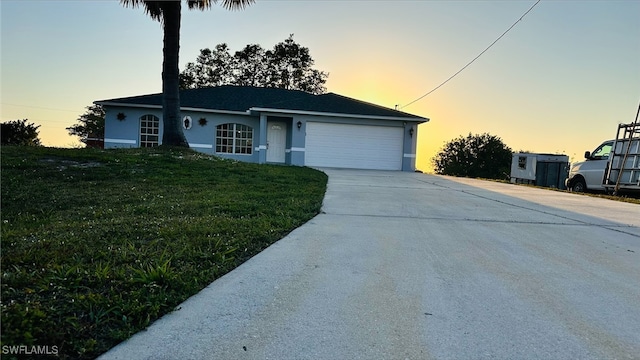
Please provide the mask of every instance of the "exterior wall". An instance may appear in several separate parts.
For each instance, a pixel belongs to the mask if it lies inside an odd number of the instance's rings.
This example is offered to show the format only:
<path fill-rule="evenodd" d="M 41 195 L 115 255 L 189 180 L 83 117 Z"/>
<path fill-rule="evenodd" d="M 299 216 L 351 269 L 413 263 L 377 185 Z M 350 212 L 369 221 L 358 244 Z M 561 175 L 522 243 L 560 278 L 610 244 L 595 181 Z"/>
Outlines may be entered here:
<path fill-rule="evenodd" d="M 418 122 L 406 122 L 395 120 L 381 120 L 330 116 L 302 115 L 277 113 L 246 115 L 182 110 L 181 117 L 190 116 L 192 120 L 192 125 L 190 129 L 184 129 L 185 136 L 190 145 L 194 150 L 234 160 L 259 163 L 266 163 L 267 121 L 283 121 L 287 127 L 287 135 L 285 155 L 285 164 L 300 166 L 305 166 L 305 155 L 306 127 L 308 122 L 316 122 L 381 126 L 400 127 L 404 128 L 403 153 L 397 155 L 402 157 L 402 171 L 415 171 L 415 157 L 417 145 Z M 161 144 L 163 131 L 162 110 L 158 108 L 146 108 L 105 106 L 105 148 L 140 147 L 140 118 L 144 115 L 151 114 L 156 116 L 160 119 L 159 132 L 159 140 Z M 253 128 L 253 150 L 251 155 L 239 154 L 215 154 L 216 126 L 225 123 L 234 123 L 247 125 Z M 123 120 L 117 119 L 117 113 L 124 113 L 127 117 Z M 202 118 L 206 119 L 206 125 L 201 125 L 199 121 Z M 413 135 L 409 132 L 413 127 Z"/>
<path fill-rule="evenodd" d="M 414 122 L 407 122 L 404 126 L 405 129 L 404 134 L 404 147 L 403 152 L 402 171 L 408 171 L 412 172 L 416 170 L 416 160 L 417 144 L 418 124 L 420 123 Z"/>
<path fill-rule="evenodd" d="M 190 111 L 181 111 L 181 118 L 188 116 L 192 119 L 192 124 L 190 129 L 185 129 L 183 126 L 183 131 L 188 142 L 191 148 L 200 152 L 211 154 L 215 153 L 215 140 L 216 126 L 219 125 L 215 123 L 213 114 L 209 114 Z M 206 121 L 206 125 L 201 125 L 199 122 L 200 118 Z"/>
<path fill-rule="evenodd" d="M 305 166 L 305 142 L 306 124 L 306 120 L 300 117 L 294 116 L 291 120 L 292 126 L 290 150 L 290 161 L 291 165 L 301 166 Z M 298 122 L 300 122 L 300 128 L 298 128 Z"/>
<path fill-rule="evenodd" d="M 127 148 L 140 146 L 140 118 L 144 115 L 151 114 L 156 116 L 162 120 L 162 109 L 140 108 L 118 107 L 105 106 L 105 137 L 104 145 L 105 149 L 114 148 Z M 161 143 L 163 128 L 162 121 L 160 121 L 159 128 L 159 140 Z M 126 116 L 124 120 L 118 120 L 117 115 L 122 112 Z"/>
<path fill-rule="evenodd" d="M 258 139 L 260 139 L 260 123 L 257 117 L 241 115 L 200 112 L 194 111 L 181 111 L 181 117 L 190 116 L 192 120 L 192 125 L 190 129 L 183 129 L 186 139 L 194 150 L 209 154 L 214 154 L 220 157 L 250 162 L 259 162 L 259 156 Z M 159 143 L 162 142 L 163 125 L 161 109 L 150 108 L 117 107 L 105 106 L 105 148 L 140 147 L 140 118 L 145 115 L 150 114 L 157 116 L 160 120 L 159 127 Z M 226 123 L 236 123 L 253 127 L 253 154 L 215 154 L 215 146 L 216 126 Z M 127 117 L 123 120 L 117 119 L 117 113 L 124 113 Z M 206 123 L 203 127 L 198 121 L 202 118 L 206 119 Z"/>
<path fill-rule="evenodd" d="M 181 111 L 181 117 L 190 116 L 193 124 L 190 129 L 183 129 L 186 138 L 192 148 L 197 151 L 239 161 L 254 162 L 259 162 L 259 157 L 258 140 L 260 137 L 260 123 L 258 118 L 249 116 L 229 114 L 212 113 L 208 113 L 192 111 Z M 237 154 L 215 153 L 216 137 L 216 126 L 226 123 L 233 123 L 245 125 L 252 127 L 253 131 L 252 145 L 253 149 L 252 154 Z M 199 124 L 200 118 L 205 118 L 207 122 L 204 126 Z"/>
<path fill-rule="evenodd" d="M 345 124 L 351 124 L 381 126 L 398 127 L 405 127 L 404 137 L 403 154 L 397 155 L 403 157 L 402 166 L 402 171 L 415 171 L 415 166 L 417 143 L 417 128 L 418 122 L 405 122 L 393 120 L 379 120 L 373 119 L 351 118 L 332 117 L 308 115 L 289 115 L 291 119 L 290 135 L 291 145 L 288 144 L 288 150 L 290 154 L 287 159 L 287 164 L 301 166 L 305 166 L 305 144 L 306 128 L 307 122 L 319 122 Z M 300 122 L 301 127 L 298 130 L 297 123 Z M 413 135 L 411 135 L 410 130 L 413 126 Z"/>

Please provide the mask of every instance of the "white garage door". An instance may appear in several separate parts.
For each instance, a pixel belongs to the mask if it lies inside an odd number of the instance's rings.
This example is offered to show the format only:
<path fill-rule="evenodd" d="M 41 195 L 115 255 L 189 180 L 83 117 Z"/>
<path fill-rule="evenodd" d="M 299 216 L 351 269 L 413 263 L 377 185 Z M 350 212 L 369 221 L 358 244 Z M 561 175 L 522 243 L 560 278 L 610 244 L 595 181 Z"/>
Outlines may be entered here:
<path fill-rule="evenodd" d="M 402 170 L 403 144 L 403 127 L 371 126 L 310 122 L 306 126 L 305 165 L 309 166 L 365 169 Z"/>

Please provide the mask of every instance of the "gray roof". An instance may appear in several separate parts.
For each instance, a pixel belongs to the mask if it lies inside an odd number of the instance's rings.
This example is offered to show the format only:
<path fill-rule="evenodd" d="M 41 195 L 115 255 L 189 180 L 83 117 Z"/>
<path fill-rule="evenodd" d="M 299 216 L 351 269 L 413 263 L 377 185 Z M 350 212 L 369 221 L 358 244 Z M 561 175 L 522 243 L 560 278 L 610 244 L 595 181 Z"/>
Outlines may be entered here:
<path fill-rule="evenodd" d="M 364 116 L 400 118 L 416 121 L 429 121 L 423 117 L 395 110 L 332 93 L 316 95 L 300 91 L 275 88 L 266 88 L 227 85 L 216 87 L 181 90 L 180 95 L 181 108 L 195 108 L 217 110 L 245 112 L 252 108 L 273 109 L 293 111 L 355 115 Z M 96 101 L 95 103 L 103 105 L 116 104 L 147 105 L 162 106 L 162 93 L 145 95 Z"/>

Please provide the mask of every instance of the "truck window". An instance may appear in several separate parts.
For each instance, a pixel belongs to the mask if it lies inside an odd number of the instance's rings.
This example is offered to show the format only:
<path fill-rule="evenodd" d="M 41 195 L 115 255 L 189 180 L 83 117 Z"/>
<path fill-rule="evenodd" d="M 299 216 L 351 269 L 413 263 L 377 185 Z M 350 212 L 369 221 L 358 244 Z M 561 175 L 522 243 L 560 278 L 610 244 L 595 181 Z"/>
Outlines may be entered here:
<path fill-rule="evenodd" d="M 612 148 L 613 144 L 609 142 L 603 144 L 596 149 L 595 149 L 591 155 L 592 158 L 600 160 L 608 158 Z"/>

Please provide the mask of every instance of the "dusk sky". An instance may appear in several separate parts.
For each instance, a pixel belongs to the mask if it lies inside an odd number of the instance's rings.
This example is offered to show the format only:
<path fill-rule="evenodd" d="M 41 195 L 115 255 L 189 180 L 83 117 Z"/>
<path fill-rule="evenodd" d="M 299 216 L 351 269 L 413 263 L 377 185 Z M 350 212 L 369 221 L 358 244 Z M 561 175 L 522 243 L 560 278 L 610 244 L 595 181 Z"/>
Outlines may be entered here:
<path fill-rule="evenodd" d="M 511 149 L 545 153 L 563 153 L 576 160 L 604 140 L 614 137 L 618 123 L 633 122 L 640 99 L 640 1 L 542 1 L 496 44 L 450 82 L 428 96 L 401 110 L 432 119 L 419 127 L 417 168 L 430 170 L 430 160 L 446 142 L 461 135 L 486 132 L 501 137 Z M 200 49 L 226 42 L 234 53 L 250 43 L 269 48 L 293 34 L 295 42 L 309 48 L 317 69 L 328 72 L 327 91 L 392 108 L 406 105 L 439 85 L 479 54 L 528 10 L 536 1 L 398 1 L 261 0 L 242 11 L 229 11 L 216 4 L 209 11 L 190 11 L 183 7 L 180 60 L 182 70 L 186 62 L 194 61 Z M 1 121 L 25 119 L 40 125 L 40 137 L 45 145 L 63 147 L 78 145 L 77 138 L 68 136 L 67 130 L 93 101 L 105 99 L 161 92 L 162 26 L 145 15 L 142 9 L 125 8 L 117 1 L 0 0 L 1 28 Z"/>

